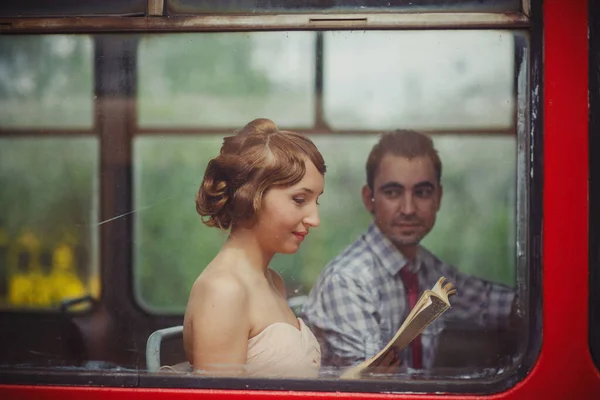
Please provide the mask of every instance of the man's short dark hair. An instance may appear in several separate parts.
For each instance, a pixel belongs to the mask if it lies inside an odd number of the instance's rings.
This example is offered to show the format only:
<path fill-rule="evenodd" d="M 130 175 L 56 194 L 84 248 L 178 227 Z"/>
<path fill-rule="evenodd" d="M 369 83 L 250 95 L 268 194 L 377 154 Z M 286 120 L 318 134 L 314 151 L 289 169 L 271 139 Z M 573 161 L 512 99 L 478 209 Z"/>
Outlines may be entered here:
<path fill-rule="evenodd" d="M 410 159 L 421 156 L 428 156 L 432 161 L 438 183 L 441 183 L 442 169 L 442 164 L 437 151 L 434 147 L 432 139 L 428 136 L 422 133 L 411 130 L 395 130 L 395 131 L 384 133 L 378 142 L 372 149 L 369 155 L 366 166 L 367 179 L 367 183 L 370 189 L 374 189 L 374 181 L 377 171 L 382 159 L 388 153 Z"/>

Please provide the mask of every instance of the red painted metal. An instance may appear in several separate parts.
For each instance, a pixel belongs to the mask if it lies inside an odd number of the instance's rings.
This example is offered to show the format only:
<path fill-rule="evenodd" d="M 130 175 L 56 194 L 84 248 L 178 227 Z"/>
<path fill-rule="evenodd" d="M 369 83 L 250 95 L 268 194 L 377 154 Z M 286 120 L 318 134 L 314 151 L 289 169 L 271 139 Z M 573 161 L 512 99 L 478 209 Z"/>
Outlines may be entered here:
<path fill-rule="evenodd" d="M 532 375 L 531 385 L 556 398 L 600 398 L 600 376 L 591 359 L 588 340 L 588 242 L 588 83 L 587 0 L 568 2 L 555 0 L 545 2 L 544 19 L 545 28 L 544 39 L 544 166 L 545 181 L 544 188 L 544 238 L 543 242 L 544 268 L 543 346 L 538 366 Z"/>
<path fill-rule="evenodd" d="M 545 0 L 544 5 L 544 143 L 543 300 L 543 343 L 539 359 L 529 375 L 514 387 L 505 392 L 489 396 L 447 396 L 441 395 L 373 394 L 257 391 L 239 391 L 176 389 L 134 389 L 87 387 L 13 386 L 0 386 L 0 399 L 106 399 L 117 400 L 142 399 L 211 399 L 220 400 L 232 398 L 243 400 L 295 399 L 310 400 L 340 398 L 363 399 L 397 399 L 408 398 L 431 399 L 449 398 L 458 399 L 600 399 L 600 374 L 591 360 L 588 342 L 588 139 L 588 75 L 587 0 Z"/>

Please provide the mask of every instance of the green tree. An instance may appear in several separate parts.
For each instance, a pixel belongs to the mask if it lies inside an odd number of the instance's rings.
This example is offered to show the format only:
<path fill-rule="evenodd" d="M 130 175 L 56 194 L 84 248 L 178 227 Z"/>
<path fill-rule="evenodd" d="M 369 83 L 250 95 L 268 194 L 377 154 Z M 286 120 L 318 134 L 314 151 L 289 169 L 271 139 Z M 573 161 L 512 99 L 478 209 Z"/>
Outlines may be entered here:
<path fill-rule="evenodd" d="M 46 35 L 24 36 L 2 35 L 0 39 L 0 126 L 23 127 L 92 127 L 92 42 L 89 37 L 81 35 Z"/>

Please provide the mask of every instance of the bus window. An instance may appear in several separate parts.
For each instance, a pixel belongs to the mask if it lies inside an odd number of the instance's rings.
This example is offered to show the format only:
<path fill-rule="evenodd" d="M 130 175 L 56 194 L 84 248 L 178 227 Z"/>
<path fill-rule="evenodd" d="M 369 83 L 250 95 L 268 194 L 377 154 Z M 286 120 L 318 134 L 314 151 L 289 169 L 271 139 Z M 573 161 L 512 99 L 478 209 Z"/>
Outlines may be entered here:
<path fill-rule="evenodd" d="M 209 159 L 217 155 L 223 136 L 231 134 L 256 116 L 271 118 L 282 128 L 307 132 L 323 154 L 328 167 L 320 209 L 321 225 L 295 255 L 277 255 L 271 265 L 284 276 L 291 296 L 308 295 L 326 265 L 365 232 L 373 218 L 364 208 L 360 195 L 368 154 L 382 132 L 397 129 L 418 129 L 430 134 L 443 162 L 444 199 L 434 228 L 422 244 L 446 263 L 455 265 L 460 272 L 500 285 L 515 293 L 514 313 L 519 322 L 514 330 L 450 322 L 440 336 L 433 365 L 421 374 L 410 371 L 380 379 L 405 382 L 414 378 L 459 380 L 467 376 L 474 382 L 485 382 L 511 373 L 518 365 L 528 345 L 526 337 L 528 282 L 526 258 L 518 249 L 526 248 L 527 162 L 527 76 L 528 36 L 504 31 L 457 31 L 391 32 L 372 31 L 366 32 L 295 32 L 170 34 L 142 39 L 137 69 L 142 80 L 138 94 L 140 128 L 133 141 L 134 222 L 134 288 L 137 300 L 149 312 L 156 315 L 182 315 L 192 282 L 218 251 L 227 233 L 203 226 L 192 203 Z M 336 377 L 340 370 L 324 366 L 325 377 Z M 165 66 L 177 54 L 172 64 L 178 75 Z M 291 45 L 282 48 L 288 37 Z"/>
<path fill-rule="evenodd" d="M 91 294 L 98 297 L 97 233 L 98 189 L 98 140 L 88 135 L 93 126 L 92 46 L 90 38 L 84 36 L 49 35 L 45 36 L 0 36 L 0 131 L 9 135 L 0 137 L 0 225 L 0 309 L 57 309 L 61 302 Z M 45 137 L 29 136 L 44 131 Z"/>

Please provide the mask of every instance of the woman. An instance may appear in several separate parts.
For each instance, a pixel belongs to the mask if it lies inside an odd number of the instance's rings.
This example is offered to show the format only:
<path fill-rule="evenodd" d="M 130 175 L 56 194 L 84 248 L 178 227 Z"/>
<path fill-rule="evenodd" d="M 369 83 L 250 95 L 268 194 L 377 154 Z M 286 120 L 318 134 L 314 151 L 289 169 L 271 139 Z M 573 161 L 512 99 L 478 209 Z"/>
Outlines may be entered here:
<path fill-rule="evenodd" d="M 206 225 L 230 231 L 227 241 L 216 256 L 200 275 L 192 287 L 184 319 L 184 346 L 188 360 L 195 371 L 209 374 L 286 377 L 316 377 L 320 366 L 320 347 L 313 334 L 288 306 L 283 278 L 268 266 L 275 253 L 291 254 L 296 252 L 310 230 L 319 225 L 317 199 L 323 193 L 325 166 L 323 158 L 312 142 L 304 136 L 288 131 L 279 131 L 273 122 L 267 119 L 257 119 L 245 126 L 237 135 L 225 138 L 219 155 L 210 161 L 196 199 L 196 208 Z"/>

